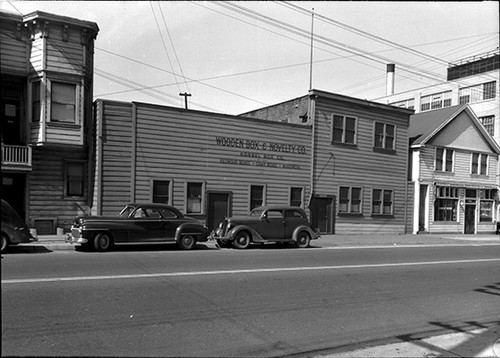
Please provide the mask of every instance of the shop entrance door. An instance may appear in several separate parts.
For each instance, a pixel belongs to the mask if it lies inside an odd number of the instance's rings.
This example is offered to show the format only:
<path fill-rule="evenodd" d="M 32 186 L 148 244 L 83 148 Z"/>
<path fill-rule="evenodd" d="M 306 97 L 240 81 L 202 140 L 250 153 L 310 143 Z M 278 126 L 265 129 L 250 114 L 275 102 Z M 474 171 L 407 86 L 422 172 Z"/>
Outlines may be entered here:
<path fill-rule="evenodd" d="M 333 214 L 334 210 L 333 209 L 334 197 L 312 197 L 311 203 L 309 207 L 311 212 L 311 216 L 310 220 L 313 227 L 319 229 L 320 233 L 327 234 L 333 234 L 334 232 Z"/>
<path fill-rule="evenodd" d="M 465 216 L 464 233 L 467 234 L 475 234 L 475 223 L 476 219 L 475 215 L 476 211 L 476 206 L 474 205 L 465 205 Z"/>
<path fill-rule="evenodd" d="M 231 216 L 231 210 L 232 192 L 208 192 L 208 205 L 206 225 L 210 231 L 218 227 L 219 223 L 223 221 L 226 216 Z"/>

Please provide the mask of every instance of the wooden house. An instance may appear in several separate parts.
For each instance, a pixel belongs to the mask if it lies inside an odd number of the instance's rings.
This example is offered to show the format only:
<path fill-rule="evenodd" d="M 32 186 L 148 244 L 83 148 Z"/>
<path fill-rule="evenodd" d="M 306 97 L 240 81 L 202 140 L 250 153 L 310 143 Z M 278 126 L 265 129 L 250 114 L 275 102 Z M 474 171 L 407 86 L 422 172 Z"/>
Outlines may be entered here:
<path fill-rule="evenodd" d="M 68 227 L 76 215 L 90 213 L 90 183 L 92 168 L 88 163 L 92 140 L 93 61 L 94 41 L 99 30 L 95 23 L 37 11 L 26 15 L 0 11 L 0 66 L 1 76 L 0 95 L 2 142 L 2 198 L 7 200 L 30 225 L 38 230 L 38 234 L 56 234 L 56 227 Z"/>
<path fill-rule="evenodd" d="M 376 233 L 384 234 L 405 233 L 407 224 L 411 219 L 412 207 L 407 198 L 413 196 L 407 185 L 408 139 L 409 118 L 413 111 L 318 90 L 311 90 L 307 96 L 248 113 L 243 115 L 266 119 L 308 124 L 312 125 L 311 148 L 311 168 L 308 185 L 311 195 L 308 201 L 312 223 L 324 233 L 353 234 L 363 234 Z"/>
<path fill-rule="evenodd" d="M 453 106 L 437 110 L 416 114 L 411 117 L 410 131 L 411 151 L 410 175 L 414 188 L 414 201 L 413 232 L 474 234 L 495 232 L 497 218 L 496 212 L 498 205 L 498 157 L 500 149 L 497 143 L 490 135 L 468 104 Z"/>

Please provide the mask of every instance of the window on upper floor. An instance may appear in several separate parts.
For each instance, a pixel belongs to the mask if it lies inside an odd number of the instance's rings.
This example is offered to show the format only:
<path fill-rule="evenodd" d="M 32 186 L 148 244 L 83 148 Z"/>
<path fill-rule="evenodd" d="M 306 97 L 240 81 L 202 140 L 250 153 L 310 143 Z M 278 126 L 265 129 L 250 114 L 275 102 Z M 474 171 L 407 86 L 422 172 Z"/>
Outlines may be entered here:
<path fill-rule="evenodd" d="M 375 122 L 374 137 L 374 147 L 384 149 L 395 150 L 395 126 L 393 125 L 379 122 Z"/>
<path fill-rule="evenodd" d="M 495 117 L 494 115 L 490 115 L 488 116 L 480 117 L 479 119 L 485 128 L 488 133 L 493 137 L 495 132 Z"/>
<path fill-rule="evenodd" d="M 436 148 L 435 159 L 435 171 L 453 172 L 454 168 L 454 150 L 453 150 L 446 148 Z"/>
<path fill-rule="evenodd" d="M 471 174 L 483 175 L 487 175 L 488 173 L 488 155 L 483 153 L 472 153 L 471 158 Z"/>
<path fill-rule="evenodd" d="M 496 98 L 496 81 L 486 83 L 477 85 L 459 89 L 459 103 L 461 104 L 472 103 L 490 99 Z"/>
<path fill-rule="evenodd" d="M 452 91 L 446 91 L 444 92 L 438 93 L 430 95 L 422 96 L 421 99 L 421 111 L 425 111 L 437 109 L 441 108 L 450 107 L 452 102 L 451 98 L 452 96 Z"/>
<path fill-rule="evenodd" d="M 339 213 L 361 214 L 362 209 L 362 201 L 361 197 L 362 189 L 359 187 L 339 187 Z"/>
<path fill-rule="evenodd" d="M 338 115 L 333 115 L 332 143 L 337 143 L 356 144 L 356 131 L 357 119 L 354 117 Z"/>
<path fill-rule="evenodd" d="M 414 109 L 414 105 L 415 101 L 412 97 L 412 99 L 409 99 L 390 103 L 390 105 L 398 107 L 410 109 Z"/>
<path fill-rule="evenodd" d="M 41 81 L 37 81 L 32 83 L 32 113 L 31 111 L 32 118 L 32 122 L 40 122 L 41 110 Z"/>
<path fill-rule="evenodd" d="M 52 122 L 76 123 L 76 85 L 71 83 L 67 83 L 51 81 L 51 102 L 50 111 L 51 115 L 50 120 Z"/>

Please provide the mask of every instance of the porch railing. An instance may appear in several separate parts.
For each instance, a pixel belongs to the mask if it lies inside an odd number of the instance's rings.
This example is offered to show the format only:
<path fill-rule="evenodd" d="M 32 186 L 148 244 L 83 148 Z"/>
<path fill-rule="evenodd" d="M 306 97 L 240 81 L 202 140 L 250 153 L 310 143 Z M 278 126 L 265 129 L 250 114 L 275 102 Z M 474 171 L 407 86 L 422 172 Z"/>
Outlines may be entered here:
<path fill-rule="evenodd" d="M 31 146 L 23 145 L 12 145 L 2 144 L 2 168 L 10 168 L 31 169 L 32 163 L 32 150 Z"/>

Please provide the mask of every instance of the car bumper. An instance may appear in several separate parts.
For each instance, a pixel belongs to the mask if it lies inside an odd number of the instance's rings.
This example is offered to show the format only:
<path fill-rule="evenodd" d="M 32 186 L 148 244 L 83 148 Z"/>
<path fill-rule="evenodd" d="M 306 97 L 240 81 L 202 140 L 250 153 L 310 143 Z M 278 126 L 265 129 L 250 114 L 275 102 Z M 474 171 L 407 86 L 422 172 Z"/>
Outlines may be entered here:
<path fill-rule="evenodd" d="M 80 229 L 72 227 L 71 229 L 71 233 L 66 234 L 65 240 L 67 243 L 74 244 L 84 244 L 88 243 L 88 239 L 82 237 L 82 233 Z"/>

